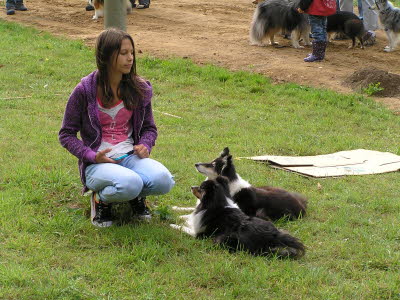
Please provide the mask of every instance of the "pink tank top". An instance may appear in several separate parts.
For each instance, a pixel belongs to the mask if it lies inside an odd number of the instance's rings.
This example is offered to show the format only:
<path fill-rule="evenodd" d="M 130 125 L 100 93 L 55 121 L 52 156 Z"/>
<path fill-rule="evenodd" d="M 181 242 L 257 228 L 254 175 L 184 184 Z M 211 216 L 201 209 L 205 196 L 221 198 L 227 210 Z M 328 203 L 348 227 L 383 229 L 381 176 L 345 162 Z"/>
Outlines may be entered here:
<path fill-rule="evenodd" d="M 122 100 L 112 107 L 108 108 L 103 107 L 100 100 L 97 99 L 98 103 L 100 123 L 102 130 L 102 141 L 98 152 L 107 148 L 112 148 L 111 152 L 107 153 L 107 156 L 113 158 L 120 156 L 132 150 L 134 142 L 131 136 L 132 134 L 132 128 L 131 119 L 133 112 L 126 109 Z"/>

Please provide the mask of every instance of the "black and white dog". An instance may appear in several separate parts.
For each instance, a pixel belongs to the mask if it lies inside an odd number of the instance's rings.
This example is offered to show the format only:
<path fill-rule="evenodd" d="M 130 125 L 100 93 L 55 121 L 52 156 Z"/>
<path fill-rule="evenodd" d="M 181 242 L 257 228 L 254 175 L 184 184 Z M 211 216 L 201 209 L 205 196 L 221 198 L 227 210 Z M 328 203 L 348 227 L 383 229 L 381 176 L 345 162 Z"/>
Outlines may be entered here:
<path fill-rule="evenodd" d="M 332 39 L 332 35 L 337 33 L 341 33 L 347 36 L 352 39 L 352 45 L 348 48 L 354 48 L 356 43 L 356 38 L 358 39 L 362 48 L 364 49 L 363 38 L 366 33 L 362 20 L 360 20 L 358 16 L 351 12 L 345 11 L 339 11 L 334 14 L 327 17 L 327 32 L 329 36 L 329 41 L 333 40 Z"/>
<path fill-rule="evenodd" d="M 305 248 L 301 241 L 287 233 L 276 228 L 272 222 L 255 217 L 248 216 L 244 213 L 229 199 L 228 180 L 223 177 L 219 176 L 212 180 L 207 180 L 202 183 L 200 187 L 192 187 L 192 192 L 200 201 L 192 214 L 188 216 L 186 222 L 183 226 L 171 224 L 171 227 L 185 232 L 197 238 L 212 238 L 214 243 L 222 245 L 226 247 L 231 251 L 242 250 L 254 255 L 259 255 L 266 256 L 273 255 L 284 258 L 298 258 L 305 254 Z"/>
<path fill-rule="evenodd" d="M 389 45 L 384 48 L 384 52 L 389 52 L 394 51 L 398 43 L 400 36 L 400 9 L 394 6 L 390 1 L 386 0 L 375 0 L 375 4 L 369 9 L 379 10 L 379 19 L 381 23 L 384 28 L 386 34 L 389 41 Z"/>
<path fill-rule="evenodd" d="M 277 44 L 274 39 L 275 34 L 282 32 L 291 34 L 292 47 L 296 48 L 303 48 L 299 43 L 301 38 L 306 45 L 312 45 L 309 39 L 310 27 L 307 18 L 304 14 L 300 14 L 297 10 L 299 0 L 296 0 L 291 3 L 286 0 L 268 0 L 258 4 L 253 16 L 250 29 L 250 43 L 253 45 L 263 46 L 263 39 L 268 38 L 272 46 Z"/>
<path fill-rule="evenodd" d="M 266 186 L 262 187 L 254 187 L 248 182 L 240 177 L 233 164 L 233 159 L 229 152 L 229 148 L 227 146 L 218 157 L 209 163 L 199 163 L 195 164 L 196 169 L 210 179 L 214 179 L 221 174 L 228 179 L 229 194 L 232 199 L 239 207 L 243 212 L 250 216 L 255 216 L 267 219 L 276 220 L 285 217 L 292 220 L 300 217 L 306 215 L 307 199 L 298 193 L 289 192 L 284 189 Z"/>

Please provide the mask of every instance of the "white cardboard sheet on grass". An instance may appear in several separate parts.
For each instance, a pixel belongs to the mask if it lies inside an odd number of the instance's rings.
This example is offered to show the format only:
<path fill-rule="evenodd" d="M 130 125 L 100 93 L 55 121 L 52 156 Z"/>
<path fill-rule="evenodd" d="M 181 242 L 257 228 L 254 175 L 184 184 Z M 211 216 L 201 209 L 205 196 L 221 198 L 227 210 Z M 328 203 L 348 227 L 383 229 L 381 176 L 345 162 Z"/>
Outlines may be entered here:
<path fill-rule="evenodd" d="M 397 171 L 400 169 L 400 156 L 387 152 L 383 152 L 361 149 L 355 150 L 343 151 L 330 154 L 313 156 L 291 157 L 293 156 L 278 156 L 266 155 L 262 156 L 246 157 L 248 159 L 264 162 L 268 162 L 273 167 L 279 168 L 299 173 L 307 176 L 316 177 L 326 177 L 352 175 L 362 175 L 383 173 Z"/>

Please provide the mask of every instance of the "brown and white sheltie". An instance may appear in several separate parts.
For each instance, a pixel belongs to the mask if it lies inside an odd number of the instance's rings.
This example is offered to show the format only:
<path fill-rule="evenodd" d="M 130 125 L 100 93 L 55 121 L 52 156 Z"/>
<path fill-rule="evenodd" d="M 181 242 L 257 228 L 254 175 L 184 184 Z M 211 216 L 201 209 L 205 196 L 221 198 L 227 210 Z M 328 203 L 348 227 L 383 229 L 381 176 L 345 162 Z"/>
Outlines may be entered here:
<path fill-rule="evenodd" d="M 88 3 L 93 6 L 94 6 L 95 10 L 95 15 L 94 13 L 93 19 L 98 19 L 99 17 L 103 17 L 104 13 L 103 11 L 104 9 L 104 0 L 88 0 Z M 130 1 L 128 0 L 126 0 L 126 6 L 127 12 L 128 14 L 132 12 L 132 5 Z"/>

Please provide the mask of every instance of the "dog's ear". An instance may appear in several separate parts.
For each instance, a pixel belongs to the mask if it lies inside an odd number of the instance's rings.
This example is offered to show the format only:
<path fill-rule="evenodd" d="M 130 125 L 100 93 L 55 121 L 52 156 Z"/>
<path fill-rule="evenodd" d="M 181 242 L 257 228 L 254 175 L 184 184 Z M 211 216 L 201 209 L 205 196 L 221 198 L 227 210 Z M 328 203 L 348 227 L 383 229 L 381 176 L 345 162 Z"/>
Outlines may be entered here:
<path fill-rule="evenodd" d="M 222 175 L 227 175 L 225 171 L 226 171 L 228 167 L 229 170 L 232 170 L 233 167 L 232 156 L 233 155 L 229 155 L 223 158 L 223 166 L 219 174 Z"/>
<path fill-rule="evenodd" d="M 221 153 L 220 155 L 221 157 L 225 157 L 225 156 L 229 155 L 229 148 L 227 147 L 225 147 Z"/>
<path fill-rule="evenodd" d="M 200 190 L 201 189 L 207 192 L 212 191 L 215 189 L 215 182 L 212 180 L 206 180 L 205 182 L 204 180 L 200 186 Z"/>

